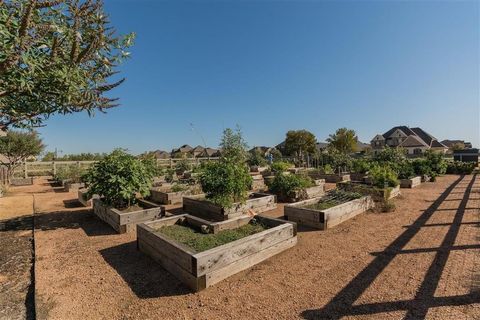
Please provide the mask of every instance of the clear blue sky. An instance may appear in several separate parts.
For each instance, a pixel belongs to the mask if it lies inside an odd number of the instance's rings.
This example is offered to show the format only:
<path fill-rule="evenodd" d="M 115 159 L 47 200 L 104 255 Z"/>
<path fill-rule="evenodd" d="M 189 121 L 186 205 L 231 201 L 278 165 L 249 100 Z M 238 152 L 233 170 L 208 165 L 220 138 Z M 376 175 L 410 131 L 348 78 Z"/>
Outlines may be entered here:
<path fill-rule="evenodd" d="M 367 142 L 377 133 L 382 133 L 396 125 L 420 126 L 439 139 L 466 139 L 479 146 L 479 1 L 400 1 L 340 1 L 164 1 L 106 0 L 106 9 L 119 33 L 137 32 L 137 39 L 131 57 L 120 69 L 128 80 L 113 93 L 120 98 L 122 106 L 91 119 L 85 114 L 52 117 L 40 131 L 50 151 L 56 147 L 64 153 L 109 151 L 116 147 L 124 147 L 135 153 L 158 149 L 168 150 L 182 144 L 203 144 L 199 134 L 203 135 L 208 145 L 217 146 L 222 129 L 240 124 L 249 145 L 273 145 L 282 141 L 287 130 L 304 128 L 313 132 L 321 142 L 337 128 L 345 126 L 356 130 L 361 140 Z M 194 124 L 198 132 L 191 131 L 190 122 Z"/>

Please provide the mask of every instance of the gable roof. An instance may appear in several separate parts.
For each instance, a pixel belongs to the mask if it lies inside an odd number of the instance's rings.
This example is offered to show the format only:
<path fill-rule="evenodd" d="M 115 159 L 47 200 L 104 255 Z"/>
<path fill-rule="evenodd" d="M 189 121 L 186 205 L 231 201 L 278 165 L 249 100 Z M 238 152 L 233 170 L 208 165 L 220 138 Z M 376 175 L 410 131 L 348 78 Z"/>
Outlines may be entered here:
<path fill-rule="evenodd" d="M 415 133 L 413 130 L 406 126 L 397 126 L 392 128 L 383 134 L 383 137 L 387 139 L 388 138 L 398 129 L 398 130 L 402 131 L 405 135 L 409 136 L 410 135 L 415 135 Z"/>
<path fill-rule="evenodd" d="M 429 147 L 422 139 L 415 135 L 410 135 L 398 146 L 403 147 Z"/>

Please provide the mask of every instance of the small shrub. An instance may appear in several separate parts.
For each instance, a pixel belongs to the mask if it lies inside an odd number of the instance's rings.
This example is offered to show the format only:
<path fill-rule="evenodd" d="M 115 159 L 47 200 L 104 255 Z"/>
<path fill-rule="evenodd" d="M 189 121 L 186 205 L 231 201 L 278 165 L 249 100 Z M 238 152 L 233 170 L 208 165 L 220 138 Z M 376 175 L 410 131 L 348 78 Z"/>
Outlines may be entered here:
<path fill-rule="evenodd" d="M 331 165 L 327 164 L 325 165 L 321 168 L 322 173 L 325 174 L 333 174 L 334 172 L 333 167 L 332 169 Z"/>
<path fill-rule="evenodd" d="M 175 170 L 170 168 L 167 168 L 165 172 L 165 181 L 168 183 L 172 183 L 174 181 L 175 175 Z"/>
<path fill-rule="evenodd" d="M 448 166 L 443 154 L 429 150 L 428 149 L 425 153 L 425 158 L 432 172 L 437 174 L 438 175 L 445 174 L 447 170 L 447 166 Z"/>
<path fill-rule="evenodd" d="M 290 163 L 282 161 L 276 161 L 271 164 L 271 170 L 275 173 L 280 173 L 286 171 L 290 168 L 294 166 Z"/>
<path fill-rule="evenodd" d="M 183 172 L 191 170 L 192 167 L 190 163 L 187 159 L 182 159 L 176 163 L 176 170 L 179 172 L 183 173 Z"/>
<path fill-rule="evenodd" d="M 393 200 L 389 199 L 384 199 L 384 201 L 382 201 L 381 206 L 380 208 L 382 212 L 386 213 L 395 211 L 396 207 L 395 203 Z"/>
<path fill-rule="evenodd" d="M 189 189 L 188 185 L 183 184 L 179 183 L 175 183 L 171 188 L 171 192 L 180 192 L 187 191 Z"/>
<path fill-rule="evenodd" d="M 143 196 L 148 196 L 153 180 L 155 169 L 151 167 L 152 163 L 135 157 L 127 153 L 121 149 L 117 149 L 95 164 L 89 169 L 84 177 L 88 190 L 89 195 L 97 194 L 101 196 L 106 204 L 111 205 L 117 208 L 123 208 L 131 205 L 135 203 L 137 193 Z"/>
<path fill-rule="evenodd" d="M 423 176 L 430 176 L 432 175 L 432 171 L 427 160 L 425 159 L 415 159 L 412 163 L 413 168 L 416 175 Z"/>
<path fill-rule="evenodd" d="M 416 176 L 414 168 L 411 162 L 409 161 L 404 161 L 399 165 L 398 178 L 401 179 L 410 179 Z"/>
<path fill-rule="evenodd" d="M 397 174 L 388 166 L 383 167 L 376 165 L 371 168 L 369 174 L 371 179 L 374 186 L 379 188 L 390 187 L 395 187 L 399 185 Z"/>
<path fill-rule="evenodd" d="M 267 165 L 267 161 L 261 151 L 257 149 L 254 149 L 253 151 L 249 153 L 247 163 L 251 166 L 265 166 Z"/>
<path fill-rule="evenodd" d="M 76 183 L 82 182 L 82 176 L 86 173 L 86 169 L 82 168 L 77 165 L 72 165 L 68 166 L 60 166 L 56 171 L 56 173 L 54 177 L 57 181 L 61 181 L 68 180 L 69 182 Z"/>
<path fill-rule="evenodd" d="M 365 159 L 354 159 L 352 162 L 352 169 L 353 173 L 365 174 L 366 173 L 369 171 L 372 165 L 371 162 Z"/>
<path fill-rule="evenodd" d="M 244 203 L 247 198 L 249 189 L 253 181 L 245 164 L 221 160 L 217 162 L 210 162 L 206 164 L 200 176 L 200 182 L 202 189 L 206 194 L 206 198 L 215 204 L 227 208 L 231 207 L 236 202 L 240 202 Z"/>
<path fill-rule="evenodd" d="M 476 163 L 472 162 L 452 161 L 454 162 L 448 162 L 447 166 L 446 173 L 451 174 L 472 174 L 475 169 L 476 165 Z"/>
<path fill-rule="evenodd" d="M 293 197 L 295 192 L 315 185 L 314 181 L 310 178 L 305 176 L 293 175 L 277 174 L 269 187 L 270 191 L 284 198 Z"/>

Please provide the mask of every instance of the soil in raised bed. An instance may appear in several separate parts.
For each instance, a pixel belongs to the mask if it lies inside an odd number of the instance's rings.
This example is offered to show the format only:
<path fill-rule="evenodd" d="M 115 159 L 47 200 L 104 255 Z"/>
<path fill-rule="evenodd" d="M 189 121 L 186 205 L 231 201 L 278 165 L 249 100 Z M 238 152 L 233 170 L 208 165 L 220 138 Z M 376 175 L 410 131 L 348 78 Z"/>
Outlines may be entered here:
<path fill-rule="evenodd" d="M 169 238 L 185 245 L 193 249 L 197 252 L 205 251 L 222 245 L 266 230 L 268 227 L 260 223 L 249 223 L 238 228 L 221 231 L 216 234 L 206 234 L 196 229 L 189 226 L 185 226 L 176 224 L 159 228 L 157 230 Z"/>
<path fill-rule="evenodd" d="M 319 202 L 303 206 L 301 207 L 316 210 L 325 210 L 330 208 L 352 200 L 359 199 L 362 195 L 358 193 L 354 192 L 349 192 L 338 190 L 331 190 L 326 195 L 321 198 Z"/>

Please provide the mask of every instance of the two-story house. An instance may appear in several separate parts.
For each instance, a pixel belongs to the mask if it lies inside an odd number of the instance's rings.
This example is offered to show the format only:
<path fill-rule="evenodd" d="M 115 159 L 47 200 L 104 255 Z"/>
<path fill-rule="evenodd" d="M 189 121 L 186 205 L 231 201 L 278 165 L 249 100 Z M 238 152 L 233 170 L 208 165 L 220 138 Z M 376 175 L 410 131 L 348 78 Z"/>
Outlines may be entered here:
<path fill-rule="evenodd" d="M 397 126 L 382 134 L 377 134 L 371 141 L 371 146 L 374 153 L 378 152 L 387 146 L 390 147 L 401 147 L 408 151 L 406 152 L 411 155 L 421 154 L 428 150 L 432 150 L 444 153 L 449 149 L 434 137 L 419 127 L 411 128 L 404 126 Z"/>

